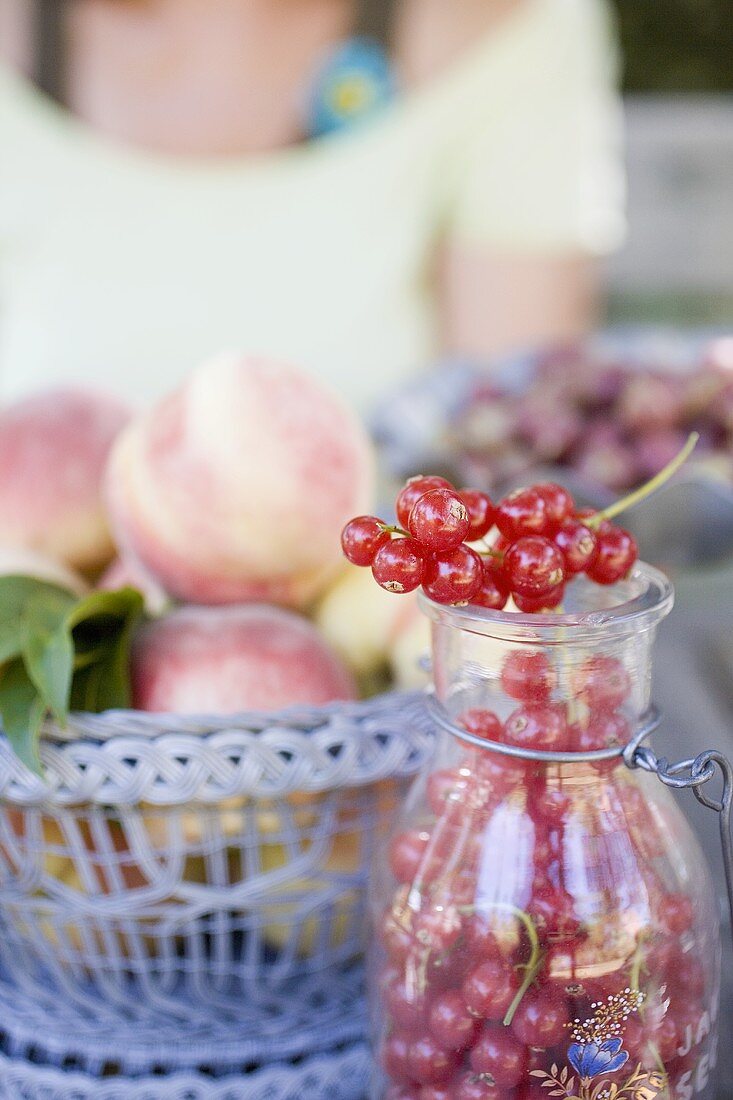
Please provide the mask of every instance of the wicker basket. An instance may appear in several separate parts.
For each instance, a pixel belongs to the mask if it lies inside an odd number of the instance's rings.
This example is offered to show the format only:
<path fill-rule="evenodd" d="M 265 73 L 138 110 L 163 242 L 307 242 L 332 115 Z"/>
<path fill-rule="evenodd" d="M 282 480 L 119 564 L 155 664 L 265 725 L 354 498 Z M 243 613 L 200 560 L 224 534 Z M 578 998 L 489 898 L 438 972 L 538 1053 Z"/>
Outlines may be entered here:
<path fill-rule="evenodd" d="M 41 748 L 45 779 L 30 775 L 0 738 L 0 1017 L 5 1053 L 0 1078 L 25 1058 L 50 1068 L 70 1065 L 97 1078 L 95 1097 L 119 1095 L 98 1083 L 155 1074 L 158 1081 L 185 1070 L 203 1075 L 201 1088 L 223 1075 L 247 1073 L 246 1097 L 270 1096 L 255 1084 L 275 1064 L 327 1056 L 349 1059 L 349 1044 L 359 1044 L 364 1033 L 360 957 L 365 926 L 365 885 L 369 861 L 405 783 L 432 749 L 432 730 L 421 696 L 395 694 L 360 703 L 212 720 L 122 712 L 75 717 L 69 731 L 47 730 Z"/>

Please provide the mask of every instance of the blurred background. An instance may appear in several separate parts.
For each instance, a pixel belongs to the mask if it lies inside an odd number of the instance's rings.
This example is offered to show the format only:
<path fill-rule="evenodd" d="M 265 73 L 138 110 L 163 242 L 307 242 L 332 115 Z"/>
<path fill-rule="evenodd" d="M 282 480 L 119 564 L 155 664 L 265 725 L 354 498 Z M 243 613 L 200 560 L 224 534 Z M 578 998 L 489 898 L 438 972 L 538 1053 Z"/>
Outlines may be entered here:
<path fill-rule="evenodd" d="M 626 110 L 630 230 L 628 244 L 611 265 L 610 320 L 729 325 L 733 316 L 733 227 L 731 223 L 733 167 L 733 68 L 729 62 L 733 48 L 733 26 L 727 4 L 718 0 L 616 0 L 624 60 L 624 85 Z"/>

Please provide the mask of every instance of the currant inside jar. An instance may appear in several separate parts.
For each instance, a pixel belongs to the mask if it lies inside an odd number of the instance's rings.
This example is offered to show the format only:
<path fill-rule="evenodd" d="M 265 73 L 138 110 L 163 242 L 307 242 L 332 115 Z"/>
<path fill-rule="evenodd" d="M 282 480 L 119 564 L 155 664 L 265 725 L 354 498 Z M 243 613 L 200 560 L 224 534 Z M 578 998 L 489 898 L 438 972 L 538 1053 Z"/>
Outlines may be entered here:
<path fill-rule="evenodd" d="M 473 607 L 449 607 L 422 601 L 432 622 L 435 699 L 445 719 L 434 760 L 413 786 L 401 820 L 378 867 L 372 892 L 375 929 L 370 979 L 375 1061 L 371 1100 L 538 1100 L 547 1096 L 579 1100 L 683 1100 L 712 1096 L 720 946 L 715 895 L 701 852 L 672 796 L 657 778 L 608 753 L 628 743 L 649 712 L 652 649 L 657 625 L 672 607 L 672 589 L 663 574 L 640 565 L 625 582 L 605 588 L 583 578 L 569 586 L 563 615 L 526 615 Z"/>

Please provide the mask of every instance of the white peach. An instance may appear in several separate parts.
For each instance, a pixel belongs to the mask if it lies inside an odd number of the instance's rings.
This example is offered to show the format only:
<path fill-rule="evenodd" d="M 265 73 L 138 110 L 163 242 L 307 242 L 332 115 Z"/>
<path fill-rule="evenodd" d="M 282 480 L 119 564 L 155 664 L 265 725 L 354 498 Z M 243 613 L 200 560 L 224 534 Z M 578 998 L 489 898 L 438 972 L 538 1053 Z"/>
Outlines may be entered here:
<path fill-rule="evenodd" d="M 321 600 L 315 612 L 314 619 L 322 634 L 357 676 L 367 676 L 387 666 L 391 648 L 404 628 L 412 619 L 416 605 L 416 593 L 400 596 L 389 593 L 375 584 L 371 570 L 347 566 L 342 574 Z"/>
<path fill-rule="evenodd" d="M 295 705 L 320 705 L 334 700 L 355 698 L 355 688 L 351 675 L 310 622 L 291 612 L 271 606 L 251 604 L 222 607 L 182 607 L 142 627 L 134 638 L 131 666 L 133 704 L 137 709 L 154 712 L 227 714 L 245 711 L 275 711 Z"/>
<path fill-rule="evenodd" d="M 103 475 L 111 445 L 129 418 L 129 411 L 117 400 L 106 395 L 78 390 L 43 391 L 0 410 L 0 544 L 40 551 L 84 572 L 102 568 L 113 554 L 102 497 Z"/>
<path fill-rule="evenodd" d="M 390 667 L 395 685 L 399 689 L 409 691 L 420 690 L 428 686 L 431 678 L 428 663 L 431 647 L 431 633 L 429 621 L 416 602 L 412 603 L 410 616 L 402 623 L 390 647 Z"/>
<path fill-rule="evenodd" d="M 347 519 L 369 508 L 373 482 L 373 454 L 367 435 L 354 414 L 336 397 L 305 372 L 267 360 L 227 354 L 203 364 L 181 389 L 128 427 L 114 449 L 108 471 L 108 496 L 113 526 L 123 556 L 138 560 L 174 599 L 208 605 L 253 601 L 271 602 L 302 608 L 323 591 L 340 566 L 340 531 Z"/>
<path fill-rule="evenodd" d="M 27 549 L 1 545 L 0 550 L 0 577 L 9 576 L 22 576 L 31 577 L 57 585 L 79 595 L 83 595 L 87 590 L 87 586 L 81 577 L 62 563 L 42 553 Z"/>

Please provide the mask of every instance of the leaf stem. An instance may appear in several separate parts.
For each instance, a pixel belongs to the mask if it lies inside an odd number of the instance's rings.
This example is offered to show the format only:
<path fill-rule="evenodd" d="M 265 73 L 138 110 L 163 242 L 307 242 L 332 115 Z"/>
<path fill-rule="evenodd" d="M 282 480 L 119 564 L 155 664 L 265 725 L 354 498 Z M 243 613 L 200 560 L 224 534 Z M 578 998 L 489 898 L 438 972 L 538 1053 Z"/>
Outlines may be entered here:
<path fill-rule="evenodd" d="M 699 439 L 699 433 L 692 431 L 680 452 L 650 480 L 636 490 L 585 520 L 586 526 L 596 528 L 605 520 L 611 519 L 641 502 L 667 482 L 687 460 L 692 453 Z"/>

